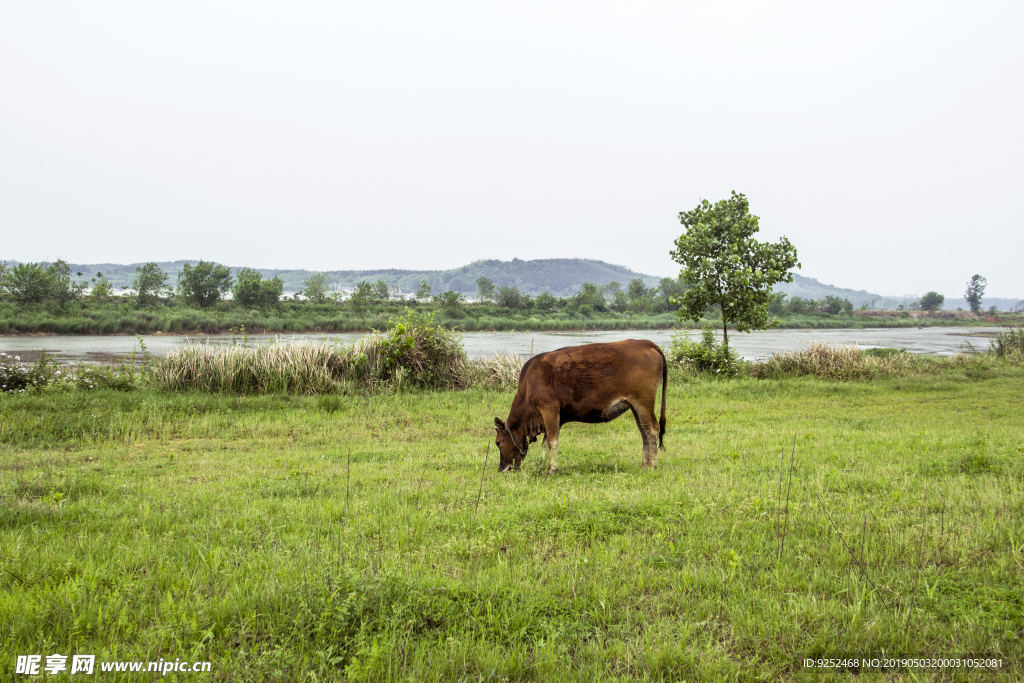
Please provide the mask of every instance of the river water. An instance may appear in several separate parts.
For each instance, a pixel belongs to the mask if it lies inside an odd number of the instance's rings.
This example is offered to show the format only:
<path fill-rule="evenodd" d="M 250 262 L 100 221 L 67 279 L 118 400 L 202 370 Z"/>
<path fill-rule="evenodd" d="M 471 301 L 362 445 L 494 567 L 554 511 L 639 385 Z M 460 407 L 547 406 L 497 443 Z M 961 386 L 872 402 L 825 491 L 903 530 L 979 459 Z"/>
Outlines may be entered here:
<path fill-rule="evenodd" d="M 871 348 L 884 347 L 901 348 L 914 353 L 952 355 L 971 346 L 978 350 L 988 350 L 991 336 L 999 332 L 999 327 L 928 327 L 922 328 L 874 329 L 778 329 L 748 333 L 730 332 L 729 344 L 748 360 L 765 358 L 775 352 L 785 352 L 805 348 L 814 341 Z M 557 332 L 473 332 L 463 334 L 463 342 L 469 357 L 478 358 L 511 351 L 523 356 L 579 344 L 616 341 L 630 338 L 651 340 L 664 347 L 670 346 L 673 331 L 669 330 L 636 330 L 630 331 Z M 13 355 L 24 356 L 23 360 L 35 360 L 43 350 L 62 361 L 115 362 L 138 347 L 137 338 L 129 336 L 85 336 L 0 336 L 0 351 Z M 161 356 L 188 343 L 228 345 L 242 340 L 230 335 L 149 335 L 143 337 L 151 356 Z M 335 340 L 350 344 L 365 333 L 344 333 L 332 335 L 291 334 L 285 335 L 249 335 L 248 343 L 266 343 L 275 340 Z M 699 331 L 691 330 L 686 332 L 691 339 L 699 339 Z"/>

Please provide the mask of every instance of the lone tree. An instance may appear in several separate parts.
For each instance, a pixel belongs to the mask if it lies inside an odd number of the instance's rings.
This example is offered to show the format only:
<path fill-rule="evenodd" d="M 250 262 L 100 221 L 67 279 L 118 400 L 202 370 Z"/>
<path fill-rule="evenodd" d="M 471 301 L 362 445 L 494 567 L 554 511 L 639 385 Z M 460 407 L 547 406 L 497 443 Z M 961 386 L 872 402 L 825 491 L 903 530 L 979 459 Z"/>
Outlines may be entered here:
<path fill-rule="evenodd" d="M 747 197 L 733 191 L 731 197 L 713 204 L 704 199 L 694 210 L 678 214 L 685 231 L 675 242 L 677 248 L 671 252 L 672 258 L 682 266 L 680 278 L 689 288 L 681 298 L 673 297 L 672 303 L 681 305 L 677 313 L 681 320 L 700 320 L 710 306 L 717 304 L 721 307 L 723 323 L 723 346 L 728 349 L 728 324 L 732 324 L 741 332 L 767 328 L 778 323 L 769 317 L 768 307 L 773 285 L 779 282 L 793 282 L 791 268 L 800 267 L 795 247 L 784 237 L 777 243 L 760 243 L 752 237 L 758 230 L 758 217 L 750 214 Z"/>
<path fill-rule="evenodd" d="M 358 313 L 363 312 L 373 296 L 373 285 L 366 281 L 361 281 L 356 284 L 350 299 L 353 309 Z"/>
<path fill-rule="evenodd" d="M 514 310 L 525 308 L 529 298 L 514 286 L 508 285 L 503 285 L 497 289 L 494 300 L 499 305 Z"/>
<path fill-rule="evenodd" d="M 634 301 L 645 297 L 649 295 L 649 292 L 645 286 L 643 280 L 640 278 L 632 278 L 628 284 L 627 290 L 627 294 L 630 301 Z"/>
<path fill-rule="evenodd" d="M 418 301 L 425 302 L 429 300 L 431 296 L 431 288 L 426 279 L 422 279 L 416 292 L 416 298 Z"/>
<path fill-rule="evenodd" d="M 941 309 L 944 303 L 944 296 L 934 291 L 930 291 L 921 297 L 919 304 L 921 310 L 931 313 Z"/>
<path fill-rule="evenodd" d="M 19 305 L 41 304 L 48 298 L 51 287 L 51 277 L 46 268 L 37 263 L 18 263 L 6 270 L 4 282 L 4 287 L 7 298 Z"/>
<path fill-rule="evenodd" d="M 452 290 L 448 290 L 438 295 L 434 295 L 433 299 L 446 312 L 451 313 L 459 311 L 464 300 L 463 294 Z"/>
<path fill-rule="evenodd" d="M 278 277 L 263 279 L 261 271 L 250 268 L 243 268 L 236 274 L 236 283 L 232 290 L 234 300 L 243 306 L 260 308 L 274 306 L 278 304 L 283 291 L 283 281 Z"/>
<path fill-rule="evenodd" d="M 967 284 L 967 289 L 965 293 L 965 299 L 973 313 L 979 314 L 981 306 L 983 294 L 987 285 L 987 279 L 976 273 Z"/>
<path fill-rule="evenodd" d="M 150 305 L 155 304 L 159 297 L 168 287 L 168 274 L 160 268 L 156 262 L 149 262 L 136 268 L 136 274 L 131 282 L 131 288 L 136 291 L 137 298 L 139 305 Z"/>
<path fill-rule="evenodd" d="M 327 275 L 319 272 L 315 272 L 308 277 L 303 283 L 303 288 L 300 293 L 305 298 L 315 303 L 323 303 L 327 301 L 329 292 L 329 284 Z"/>
<path fill-rule="evenodd" d="M 85 283 L 73 283 L 70 265 L 61 258 L 47 266 L 50 288 L 50 300 L 62 308 L 79 297 L 85 288 Z"/>
<path fill-rule="evenodd" d="M 113 297 L 113 287 L 109 281 L 103 275 L 101 271 L 97 271 L 96 277 L 91 279 L 91 283 L 88 298 L 91 302 L 99 304 L 105 303 Z"/>
<path fill-rule="evenodd" d="M 535 300 L 535 304 L 538 309 L 542 311 L 549 311 L 555 308 L 557 304 L 557 299 L 549 292 L 545 291 L 538 295 Z"/>
<path fill-rule="evenodd" d="M 604 297 L 608 301 L 609 307 L 616 311 L 625 311 L 629 304 L 629 300 L 627 294 L 622 288 L 621 284 L 616 281 L 612 281 L 600 289 Z"/>
<path fill-rule="evenodd" d="M 379 278 L 373 286 L 375 298 L 381 301 L 385 301 L 391 298 L 392 291 L 388 283 Z"/>
<path fill-rule="evenodd" d="M 489 278 L 482 276 L 476 280 L 479 293 L 479 298 L 481 302 L 493 301 L 495 297 L 495 287 L 493 282 Z"/>
<path fill-rule="evenodd" d="M 206 308 L 218 302 L 222 295 L 230 290 L 232 283 L 232 278 L 229 267 L 200 260 L 194 268 L 187 261 L 178 274 L 178 294 L 188 303 L 201 308 Z"/>

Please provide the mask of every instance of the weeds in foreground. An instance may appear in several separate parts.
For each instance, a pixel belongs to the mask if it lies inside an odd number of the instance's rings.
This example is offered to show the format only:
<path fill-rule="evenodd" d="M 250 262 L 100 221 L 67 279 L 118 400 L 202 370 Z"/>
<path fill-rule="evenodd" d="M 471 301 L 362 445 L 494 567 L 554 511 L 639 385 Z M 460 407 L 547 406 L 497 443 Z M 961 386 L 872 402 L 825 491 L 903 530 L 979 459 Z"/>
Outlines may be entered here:
<path fill-rule="evenodd" d="M 1009 359 L 1018 364 L 1024 360 L 1024 327 L 1011 328 L 1001 331 L 999 335 L 992 341 L 990 352 L 997 357 Z"/>
<path fill-rule="evenodd" d="M 100 366 L 81 363 L 62 365 L 54 358 L 43 352 L 36 363 L 22 363 L 20 356 L 0 352 L 0 394 L 20 394 L 37 390 L 61 390 L 80 389 L 84 390 L 107 389 L 130 391 L 141 385 L 151 363 L 144 343 L 140 337 L 141 355 L 135 350 L 117 366 Z"/>

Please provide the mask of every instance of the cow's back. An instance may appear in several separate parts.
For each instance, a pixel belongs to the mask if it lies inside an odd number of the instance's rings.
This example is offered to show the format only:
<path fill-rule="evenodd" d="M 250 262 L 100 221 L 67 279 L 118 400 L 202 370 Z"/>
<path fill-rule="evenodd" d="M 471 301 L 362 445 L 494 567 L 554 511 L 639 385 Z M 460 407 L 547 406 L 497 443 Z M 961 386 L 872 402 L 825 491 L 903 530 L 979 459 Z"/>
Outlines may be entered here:
<path fill-rule="evenodd" d="M 530 404 L 557 402 L 572 420 L 574 414 L 582 419 L 596 411 L 602 411 L 614 401 L 646 393 L 659 384 L 662 376 L 664 357 L 656 344 L 647 340 L 625 340 L 617 342 L 590 344 L 565 348 L 537 355 L 525 364 L 520 378 L 519 397 Z"/>

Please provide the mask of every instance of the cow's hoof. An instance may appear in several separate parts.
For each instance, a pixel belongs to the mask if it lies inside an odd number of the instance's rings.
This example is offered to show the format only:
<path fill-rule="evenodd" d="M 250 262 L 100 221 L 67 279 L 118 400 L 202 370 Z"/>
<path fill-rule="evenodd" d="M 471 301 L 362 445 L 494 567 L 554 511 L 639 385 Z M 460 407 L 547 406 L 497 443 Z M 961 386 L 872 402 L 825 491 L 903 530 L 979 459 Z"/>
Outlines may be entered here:
<path fill-rule="evenodd" d="M 555 467 L 549 467 L 548 471 L 547 469 L 547 474 L 549 475 L 553 475 L 557 472 L 557 468 Z"/>

